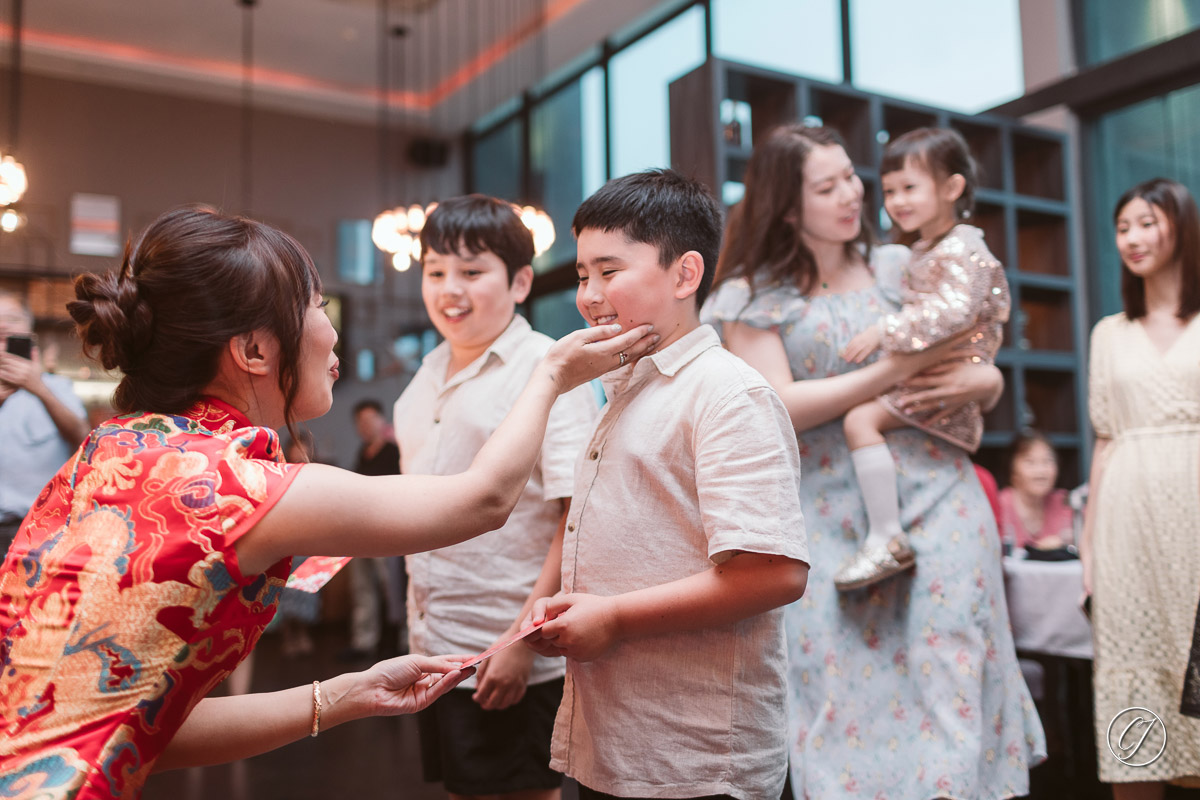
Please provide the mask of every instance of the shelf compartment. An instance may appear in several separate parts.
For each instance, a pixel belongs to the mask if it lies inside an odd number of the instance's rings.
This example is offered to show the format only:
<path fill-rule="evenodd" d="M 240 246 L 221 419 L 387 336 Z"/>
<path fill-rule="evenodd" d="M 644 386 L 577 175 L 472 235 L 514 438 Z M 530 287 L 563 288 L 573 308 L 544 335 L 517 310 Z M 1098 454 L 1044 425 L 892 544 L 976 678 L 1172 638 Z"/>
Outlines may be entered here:
<path fill-rule="evenodd" d="M 961 134 L 966 141 L 972 155 L 977 163 L 979 174 L 979 188 L 999 190 L 1003 190 L 1003 130 L 992 125 L 982 125 L 959 119 L 952 119 L 950 125 Z"/>
<path fill-rule="evenodd" d="M 1032 427 L 1049 434 L 1074 433 L 1078 431 L 1078 419 L 1075 389 L 1075 376 L 1072 372 L 1030 369 L 1025 369 L 1025 401 L 1027 414 L 1021 427 Z"/>
<path fill-rule="evenodd" d="M 1000 371 L 1004 379 L 1004 387 L 1002 396 L 994 409 L 984 415 L 984 431 L 1009 431 L 1014 429 L 1016 421 L 1016 415 L 1014 395 L 1013 369 L 1009 367 L 999 366 Z"/>
<path fill-rule="evenodd" d="M 983 231 L 987 247 L 999 261 L 1007 267 L 1010 265 L 1007 243 L 1005 209 L 1001 206 L 988 202 L 977 202 L 975 212 L 968 221 Z"/>
<path fill-rule="evenodd" d="M 810 98 L 810 115 L 819 118 L 822 124 L 838 131 L 845 140 L 848 154 L 854 163 L 874 164 L 869 101 L 865 98 L 826 89 L 812 88 Z"/>
<path fill-rule="evenodd" d="M 1056 200 L 1065 200 L 1063 149 L 1061 141 L 1014 130 L 1012 137 L 1015 191 L 1020 194 Z"/>
<path fill-rule="evenodd" d="M 912 130 L 924 127 L 935 127 L 938 123 L 938 118 L 936 114 L 928 111 L 895 104 L 883 104 L 883 129 L 880 133 L 880 141 L 885 144 Z"/>
<path fill-rule="evenodd" d="M 1070 352 L 1074 350 L 1074 331 L 1071 293 L 1025 286 L 1021 288 L 1019 305 L 1015 313 L 1020 317 L 1012 327 L 1016 338 L 1013 343 L 1022 350 Z"/>
<path fill-rule="evenodd" d="M 797 118 L 795 82 L 780 78 L 775 78 L 730 68 L 726 74 L 726 91 L 727 99 L 748 104 L 750 108 L 750 136 L 746 138 L 744 130 L 741 142 L 742 147 L 749 147 L 759 142 L 771 130 L 781 124 L 793 121 Z"/>
<path fill-rule="evenodd" d="M 1065 276 L 1070 274 L 1068 239 L 1068 227 L 1066 218 L 1056 215 L 1021 209 L 1017 211 L 1018 260 L 1015 266 L 1022 272 L 1039 273 Z"/>

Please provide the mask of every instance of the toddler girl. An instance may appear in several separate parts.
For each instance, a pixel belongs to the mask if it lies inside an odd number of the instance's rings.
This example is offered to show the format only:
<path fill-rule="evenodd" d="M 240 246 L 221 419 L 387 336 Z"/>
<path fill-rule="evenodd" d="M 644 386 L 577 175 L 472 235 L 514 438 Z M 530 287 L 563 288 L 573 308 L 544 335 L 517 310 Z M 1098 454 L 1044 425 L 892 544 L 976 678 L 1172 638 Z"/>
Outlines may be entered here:
<path fill-rule="evenodd" d="M 964 139 L 954 130 L 922 128 L 899 137 L 888 146 L 880 169 L 885 209 L 903 234 L 919 236 L 901 282 L 901 308 L 853 338 L 842 355 L 848 362 L 859 363 L 881 347 L 887 352 L 916 352 L 955 336 L 963 339 L 950 359 L 992 363 L 1002 340 L 1002 325 L 1009 316 L 1010 298 L 1003 267 L 984 244 L 982 231 L 963 222 L 973 211 L 976 169 Z M 854 408 L 844 418 L 845 434 L 868 516 L 869 528 L 865 542 L 834 578 L 838 590 L 846 591 L 867 586 L 915 566 L 915 552 L 900 525 L 896 469 L 883 434 L 901 427 L 915 426 L 971 453 L 979 447 L 982 431 L 982 412 L 975 402 L 948 411 L 942 403 L 926 408 L 911 401 L 915 389 L 900 384 L 888 394 Z"/>

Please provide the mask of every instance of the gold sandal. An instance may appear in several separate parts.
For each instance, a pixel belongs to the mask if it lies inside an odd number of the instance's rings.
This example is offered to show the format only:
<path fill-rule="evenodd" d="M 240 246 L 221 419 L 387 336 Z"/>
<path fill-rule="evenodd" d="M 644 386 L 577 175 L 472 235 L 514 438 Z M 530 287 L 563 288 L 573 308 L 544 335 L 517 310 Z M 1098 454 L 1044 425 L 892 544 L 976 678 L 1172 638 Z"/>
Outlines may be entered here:
<path fill-rule="evenodd" d="M 885 546 L 868 546 L 864 544 L 846 564 L 839 570 L 834 579 L 835 586 L 838 591 L 846 592 L 872 585 L 915 566 L 915 554 L 906 535 L 901 533 L 892 536 Z"/>

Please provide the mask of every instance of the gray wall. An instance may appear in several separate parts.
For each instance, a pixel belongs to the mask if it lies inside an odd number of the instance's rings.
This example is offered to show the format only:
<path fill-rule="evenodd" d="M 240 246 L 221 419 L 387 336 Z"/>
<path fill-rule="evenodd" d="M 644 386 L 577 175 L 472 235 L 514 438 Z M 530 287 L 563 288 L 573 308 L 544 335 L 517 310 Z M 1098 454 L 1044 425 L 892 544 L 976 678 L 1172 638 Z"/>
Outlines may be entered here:
<path fill-rule="evenodd" d="M 115 268 L 120 260 L 69 254 L 70 197 L 79 191 L 119 197 L 123 236 L 137 232 L 163 211 L 185 203 L 207 203 L 231 212 L 241 212 L 241 107 L 231 104 L 26 74 L 23 80 L 17 155 L 27 169 L 30 187 L 21 204 L 29 223 L 16 234 L 0 234 L 0 282 L 11 284 L 33 275 L 64 275 Z M 389 357 L 391 341 L 402 331 L 424 323 L 417 270 L 398 275 L 381 258 L 376 283 L 365 287 L 342 284 L 337 277 L 337 223 L 343 219 L 371 219 L 382 207 L 378 130 L 375 126 L 271 111 L 253 113 L 253 203 L 247 213 L 297 236 L 319 265 L 328 291 L 344 296 L 348 313 L 343 337 L 354 352 L 365 347 L 375 350 L 378 379 L 367 385 L 348 378 L 335 389 L 335 407 L 326 418 L 311 425 L 323 457 L 349 467 L 357 444 L 349 418 L 353 402 L 367 395 L 389 404 L 407 381 L 407 366 Z M 393 163 L 398 168 L 389 204 L 424 200 L 460 192 L 462 177 L 457 146 L 444 169 L 420 170 L 404 163 L 405 135 L 396 133 Z M 73 353 L 67 344 L 60 359 L 64 372 L 80 363 L 77 343 Z M 0 108 L 8 107 L 7 74 L 0 69 Z M 0 124 L 0 144 L 7 135 L 6 124 Z"/>

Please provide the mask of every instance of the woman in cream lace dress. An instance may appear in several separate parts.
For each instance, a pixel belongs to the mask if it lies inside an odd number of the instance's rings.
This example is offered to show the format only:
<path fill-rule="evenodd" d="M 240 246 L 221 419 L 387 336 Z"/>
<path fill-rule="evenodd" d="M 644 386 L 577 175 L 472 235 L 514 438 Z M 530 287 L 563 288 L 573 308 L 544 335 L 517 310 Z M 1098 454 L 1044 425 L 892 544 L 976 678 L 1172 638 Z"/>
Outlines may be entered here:
<path fill-rule="evenodd" d="M 1100 320 L 1091 335 L 1090 411 L 1097 439 L 1091 475 L 1092 490 L 1082 546 L 1086 590 L 1093 594 L 1095 719 L 1100 780 L 1113 783 L 1115 800 L 1162 797 L 1164 781 L 1193 784 L 1200 775 L 1200 721 L 1178 713 L 1200 590 L 1200 304 L 1200 216 L 1187 190 L 1177 183 L 1158 178 L 1130 189 L 1116 208 L 1116 243 L 1121 256 L 1125 311 Z M 1135 707 L 1154 713 L 1163 724 L 1134 723 L 1141 711 L 1125 712 Z"/>

